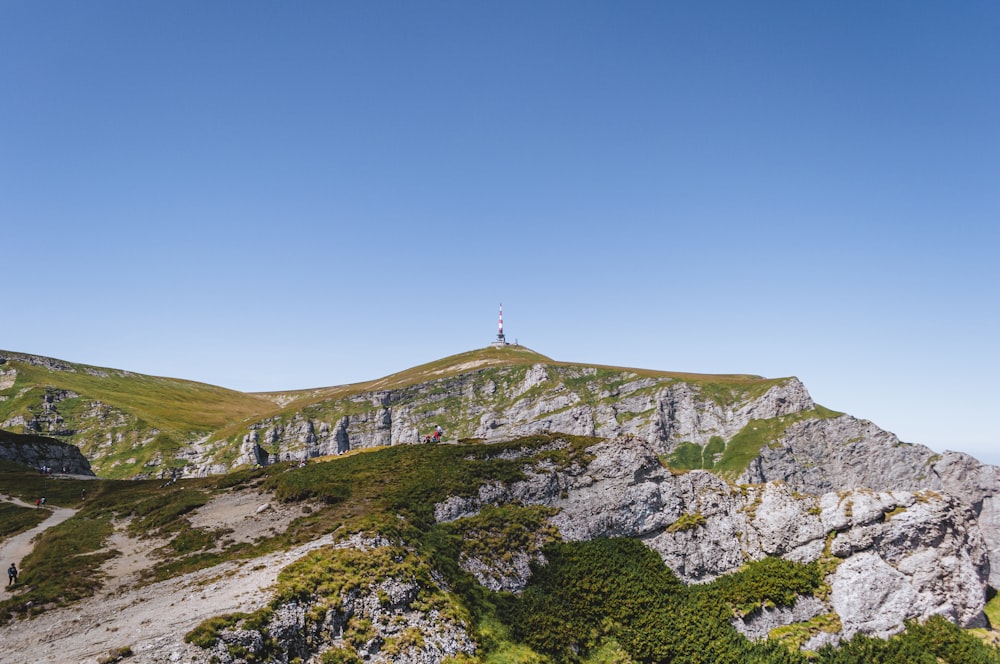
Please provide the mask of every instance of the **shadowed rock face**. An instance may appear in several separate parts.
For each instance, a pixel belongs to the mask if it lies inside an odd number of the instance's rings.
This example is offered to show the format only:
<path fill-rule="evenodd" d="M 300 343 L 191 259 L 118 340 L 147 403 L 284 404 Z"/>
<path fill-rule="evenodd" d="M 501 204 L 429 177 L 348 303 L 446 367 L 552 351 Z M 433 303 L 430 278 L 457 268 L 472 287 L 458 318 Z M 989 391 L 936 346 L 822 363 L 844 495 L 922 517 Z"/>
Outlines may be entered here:
<path fill-rule="evenodd" d="M 76 446 L 64 443 L 47 437 L 17 434 L 0 430 L 0 458 L 22 465 L 34 468 L 39 468 L 44 465 L 56 472 L 66 472 L 72 474 L 93 476 L 89 461 L 84 457 Z"/>

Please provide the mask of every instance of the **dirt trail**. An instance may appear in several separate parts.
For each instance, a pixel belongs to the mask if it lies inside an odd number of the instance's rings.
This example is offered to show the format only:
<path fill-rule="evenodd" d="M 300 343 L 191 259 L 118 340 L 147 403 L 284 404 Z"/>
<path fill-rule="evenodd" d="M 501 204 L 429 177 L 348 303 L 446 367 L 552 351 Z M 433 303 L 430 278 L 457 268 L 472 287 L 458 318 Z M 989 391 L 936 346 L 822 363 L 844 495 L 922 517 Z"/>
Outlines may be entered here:
<path fill-rule="evenodd" d="M 32 540 L 40 533 L 63 522 L 76 514 L 78 510 L 67 508 L 45 506 L 47 507 L 41 508 L 54 512 L 47 519 L 33 529 L 23 532 L 0 543 L 0 562 L 5 570 L 11 563 L 15 563 L 19 570 L 21 570 L 21 562 L 32 550 L 34 546 Z M 13 497 L 0 495 L 0 501 L 9 502 L 23 507 L 34 508 L 35 506 Z"/>
<path fill-rule="evenodd" d="M 151 549 L 163 542 L 129 538 L 125 522 L 121 522 L 108 544 L 121 553 L 101 568 L 106 577 L 104 589 L 95 596 L 63 608 L 49 610 L 29 620 L 15 620 L 0 628 L 0 660 L 4 664 L 67 663 L 96 664 L 99 658 L 127 645 L 134 654 L 126 660 L 130 664 L 149 664 L 167 662 L 208 662 L 208 652 L 183 642 L 184 635 L 207 618 L 227 613 L 253 611 L 270 601 L 270 590 L 281 569 L 311 550 L 332 544 L 331 534 L 295 548 L 244 561 L 233 561 L 150 585 L 137 587 L 140 570 L 152 564 Z M 282 530 L 303 512 L 301 506 L 275 506 L 260 512 L 258 507 L 272 497 L 252 491 L 239 491 L 216 498 L 191 515 L 191 522 L 205 528 L 226 528 L 233 540 L 250 541 Z"/>
<path fill-rule="evenodd" d="M 0 649 L 5 664 L 64 663 L 96 663 L 99 657 L 127 645 L 134 654 L 126 660 L 130 664 L 149 664 L 165 662 L 208 662 L 207 652 L 183 642 L 184 635 L 208 617 L 235 612 L 250 612 L 266 604 L 269 599 L 268 589 L 275 581 L 279 570 L 311 550 L 331 544 L 333 538 L 328 535 L 300 547 L 246 561 L 230 562 L 180 577 L 138 588 L 118 589 L 115 594 L 95 597 L 65 608 L 48 611 L 30 620 L 17 621 L 0 628 Z"/>

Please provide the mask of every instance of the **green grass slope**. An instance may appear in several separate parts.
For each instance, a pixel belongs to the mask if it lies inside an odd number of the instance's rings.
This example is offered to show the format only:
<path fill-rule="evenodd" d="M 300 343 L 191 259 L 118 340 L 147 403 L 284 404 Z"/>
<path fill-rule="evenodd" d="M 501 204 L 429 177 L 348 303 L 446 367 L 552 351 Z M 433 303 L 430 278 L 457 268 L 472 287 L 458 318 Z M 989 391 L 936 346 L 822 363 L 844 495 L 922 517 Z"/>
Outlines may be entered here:
<path fill-rule="evenodd" d="M 68 369 L 54 369 L 17 359 L 17 355 L 0 350 L 0 357 L 10 357 L 0 368 L 5 370 L 16 369 L 17 377 L 12 385 L 0 393 L 9 398 L 0 403 L 0 418 L 7 419 L 18 412 L 24 390 L 41 390 L 48 388 L 76 392 L 83 399 L 96 400 L 120 409 L 163 431 L 211 431 L 237 420 L 259 415 L 275 407 L 274 402 L 261 395 L 249 394 L 188 380 L 151 376 L 120 370 L 65 363 Z"/>
<path fill-rule="evenodd" d="M 215 431 L 238 422 L 263 417 L 279 407 L 265 396 L 245 393 L 187 380 L 151 376 L 0 351 L 0 358 L 6 358 L 0 368 L 6 378 L 0 384 L 0 423 L 20 423 L 21 428 L 9 427 L 16 432 L 32 432 L 25 423 L 38 422 L 38 432 L 78 446 L 98 473 L 126 477 L 142 472 L 144 466 L 152 461 L 168 459 L 185 444 L 210 435 Z"/>
<path fill-rule="evenodd" d="M 780 379 L 767 379 L 760 376 L 743 374 L 701 374 L 557 361 L 524 346 L 511 345 L 504 347 L 489 347 L 472 350 L 443 358 L 373 380 L 340 386 L 289 391 L 260 393 L 274 401 L 284 402 L 283 411 L 299 409 L 309 404 L 380 390 L 393 390 L 489 368 L 514 367 L 528 367 L 538 364 L 560 367 L 588 368 L 611 373 L 627 372 L 642 377 L 665 378 L 698 384 L 714 394 L 724 395 L 734 390 L 742 392 L 757 387 L 764 387 L 761 393 Z"/>

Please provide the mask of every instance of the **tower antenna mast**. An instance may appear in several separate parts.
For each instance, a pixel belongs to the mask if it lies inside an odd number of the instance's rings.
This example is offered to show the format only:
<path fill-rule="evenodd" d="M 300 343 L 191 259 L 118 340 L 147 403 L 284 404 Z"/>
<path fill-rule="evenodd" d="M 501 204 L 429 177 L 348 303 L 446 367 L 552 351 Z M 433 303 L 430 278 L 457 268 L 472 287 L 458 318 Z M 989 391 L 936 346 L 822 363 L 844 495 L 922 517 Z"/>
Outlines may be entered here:
<path fill-rule="evenodd" d="M 503 320 L 502 303 L 500 303 L 498 326 L 498 333 L 495 341 L 491 345 L 494 347 L 501 347 L 509 345 L 506 341 L 503 330 Z"/>

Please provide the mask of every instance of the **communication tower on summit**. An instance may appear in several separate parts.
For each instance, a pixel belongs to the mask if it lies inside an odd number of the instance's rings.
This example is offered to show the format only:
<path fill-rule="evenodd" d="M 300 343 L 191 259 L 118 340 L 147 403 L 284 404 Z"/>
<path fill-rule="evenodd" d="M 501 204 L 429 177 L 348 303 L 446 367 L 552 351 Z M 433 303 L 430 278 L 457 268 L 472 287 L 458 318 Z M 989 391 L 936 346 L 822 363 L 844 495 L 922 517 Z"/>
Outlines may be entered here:
<path fill-rule="evenodd" d="M 503 330 L 503 323 L 502 304 L 501 302 L 499 311 L 498 328 L 498 333 L 496 339 L 491 345 L 493 347 L 503 347 L 509 345 L 505 338 Z"/>

